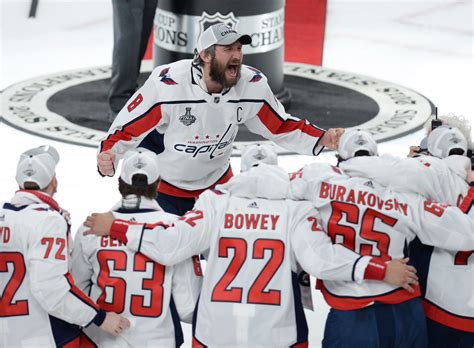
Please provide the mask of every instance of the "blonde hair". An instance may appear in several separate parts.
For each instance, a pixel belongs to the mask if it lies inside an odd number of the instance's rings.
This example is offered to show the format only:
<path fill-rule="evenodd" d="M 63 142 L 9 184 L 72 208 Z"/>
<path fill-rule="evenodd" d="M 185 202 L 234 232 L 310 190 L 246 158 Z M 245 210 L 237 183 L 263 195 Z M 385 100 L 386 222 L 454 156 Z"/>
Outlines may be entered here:
<path fill-rule="evenodd" d="M 468 147 L 469 149 L 473 149 L 473 144 L 471 136 L 471 125 L 469 124 L 469 120 L 464 117 L 465 116 L 450 114 L 438 116 L 439 121 L 440 119 L 443 125 L 448 125 L 457 128 L 463 134 L 467 141 Z M 424 127 L 426 133 L 428 136 L 431 132 L 431 125 L 432 117 L 425 122 Z"/>

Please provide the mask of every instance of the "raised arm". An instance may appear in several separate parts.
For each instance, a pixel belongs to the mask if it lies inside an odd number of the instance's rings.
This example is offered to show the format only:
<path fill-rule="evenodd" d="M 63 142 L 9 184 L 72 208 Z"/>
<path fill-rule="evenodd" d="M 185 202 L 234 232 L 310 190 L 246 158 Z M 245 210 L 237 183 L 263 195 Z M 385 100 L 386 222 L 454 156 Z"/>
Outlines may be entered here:
<path fill-rule="evenodd" d="M 266 78 L 258 81 L 258 87 L 262 89 L 263 96 L 262 105 L 255 116 L 245 121 L 245 124 L 250 131 L 266 138 L 287 149 L 301 154 L 312 155 L 318 155 L 322 150 L 326 146 L 332 149 L 336 148 L 339 139 L 343 132 L 341 128 L 325 130 L 310 123 L 306 120 L 297 118 L 287 114 L 284 107 L 274 95 L 267 82 Z"/>
<path fill-rule="evenodd" d="M 156 69 L 141 88 L 137 90 L 117 116 L 111 126 L 106 136 L 99 145 L 97 162 L 98 166 L 98 170 L 101 175 L 113 176 L 117 167 L 118 161 L 126 151 L 137 147 L 144 138 L 148 134 L 158 126 L 166 122 L 163 118 L 158 90 L 154 81 L 155 75 L 158 73 Z"/>

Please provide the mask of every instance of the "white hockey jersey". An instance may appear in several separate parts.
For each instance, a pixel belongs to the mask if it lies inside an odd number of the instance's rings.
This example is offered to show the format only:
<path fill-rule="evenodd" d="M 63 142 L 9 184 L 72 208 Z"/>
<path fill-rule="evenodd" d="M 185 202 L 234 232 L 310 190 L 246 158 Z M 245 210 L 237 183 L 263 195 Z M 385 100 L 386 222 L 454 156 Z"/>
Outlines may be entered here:
<path fill-rule="evenodd" d="M 457 252 L 460 249 L 467 251 L 471 250 L 474 242 L 474 220 L 464 214 L 456 207 L 451 207 L 425 200 L 422 196 L 409 193 L 398 193 L 390 190 L 367 178 L 348 177 L 339 168 L 324 164 L 314 164 L 305 167 L 299 173 L 300 178 L 293 180 L 291 186 L 291 196 L 296 199 L 311 199 L 321 216 L 323 228 L 327 230 L 334 243 L 339 243 L 363 255 L 378 256 L 386 260 L 404 257 L 407 245 L 417 236 L 425 244 L 440 247 Z M 362 284 L 324 280 L 323 295 L 330 306 L 337 309 L 346 310 L 361 308 L 376 302 L 393 304 L 403 302 L 420 294 L 419 288 L 415 294 L 410 294 L 402 289 L 384 283 L 366 282 Z"/>
<path fill-rule="evenodd" d="M 211 94 L 203 90 L 200 69 L 192 66 L 192 60 L 183 60 L 167 65 L 156 67 L 146 82 L 134 95 L 117 116 L 104 140 L 100 144 L 99 151 L 111 150 L 117 154 L 117 160 L 128 150 L 139 146 L 149 133 L 156 130 L 142 145 L 158 153 L 163 180 L 157 191 L 167 194 L 182 197 L 196 197 L 205 189 L 217 183 L 227 182 L 232 175 L 230 167 L 230 157 L 239 125 L 244 124 L 251 131 L 277 143 L 278 145 L 301 154 L 316 155 L 324 148 L 317 144 L 325 131 L 307 122 L 288 115 L 268 86 L 267 79 L 259 70 L 246 66 L 242 67 L 241 78 L 235 86 L 219 94 Z"/>
<path fill-rule="evenodd" d="M 118 232 L 113 227 L 111 236 L 128 239 L 128 247 L 141 252 L 165 264 L 180 261 L 193 254 L 208 251 L 208 261 L 194 326 L 194 344 L 212 347 L 288 347 L 298 343 L 304 345 L 307 340 L 307 326 L 301 302 L 296 273 L 298 263 L 307 272 L 321 278 L 361 282 L 371 265 L 371 257 L 362 257 L 341 246 L 333 246 L 328 237 L 318 224 L 318 215 L 310 202 L 293 202 L 285 199 L 289 182 L 288 175 L 278 167 L 263 164 L 245 173 L 234 177 L 226 184 L 202 194 L 196 204 L 194 210 L 185 215 L 172 228 L 162 229 L 163 223 L 147 226 L 129 225 L 124 237 L 121 222 L 116 223 Z"/>
<path fill-rule="evenodd" d="M 68 226 L 64 218 L 58 213 L 59 207 L 52 198 L 42 193 L 29 191 L 18 191 L 10 203 L 0 204 L 0 292 L 1 296 L 0 301 L 0 347 L 60 347 L 72 345 L 80 338 L 81 331 L 79 326 L 85 327 L 93 321 L 100 326 L 105 318 L 105 312 L 99 311 L 99 307 L 75 286 L 69 271 Z"/>
<path fill-rule="evenodd" d="M 84 236 L 83 233 L 86 228 L 82 225 L 76 234 L 73 255 L 72 273 L 79 287 L 88 293 L 103 309 L 119 313 L 131 321 L 131 327 L 117 338 L 103 331 L 92 328 L 86 330 L 87 334 L 101 347 L 125 348 L 130 347 L 177 347 L 184 343 L 180 320 L 191 322 L 192 316 L 200 291 L 202 279 L 199 260 L 197 256 L 193 259 L 189 258 L 174 266 L 164 266 L 139 253 L 126 248 L 124 244 L 109 237 Z M 114 209 L 114 215 L 120 219 L 148 223 L 160 220 L 171 223 L 178 218 L 174 215 L 164 212 L 155 201 L 141 197 L 140 209 Z"/>
<path fill-rule="evenodd" d="M 462 210 L 474 219 L 473 196 L 465 179 L 471 163 L 468 157 L 454 155 L 441 159 L 430 156 L 421 156 L 409 159 L 400 159 L 385 157 L 365 157 L 355 158 L 340 164 L 347 174 L 370 178 L 397 191 L 419 193 L 431 200 L 445 203 L 454 206 L 462 206 Z M 416 261 L 422 292 L 424 296 L 423 302 L 426 316 L 431 319 L 446 326 L 465 331 L 474 332 L 474 260 L 473 251 L 454 251 L 418 245 L 414 251 L 419 255 L 412 255 L 412 260 Z"/>

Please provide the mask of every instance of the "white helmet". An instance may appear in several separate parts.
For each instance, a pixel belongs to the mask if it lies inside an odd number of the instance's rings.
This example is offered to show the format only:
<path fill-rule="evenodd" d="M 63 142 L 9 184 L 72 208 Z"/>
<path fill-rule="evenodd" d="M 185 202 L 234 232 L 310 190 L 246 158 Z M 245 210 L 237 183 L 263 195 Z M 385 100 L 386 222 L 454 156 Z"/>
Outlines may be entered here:
<path fill-rule="evenodd" d="M 133 176 L 136 174 L 142 174 L 146 176 L 147 180 L 147 186 L 157 181 L 159 177 L 159 171 L 157 157 L 155 153 L 147 149 L 143 148 L 138 148 L 133 150 L 126 152 L 124 158 L 121 169 L 120 177 L 125 183 L 129 185 L 133 185 Z"/>
<path fill-rule="evenodd" d="M 274 149 L 273 145 L 265 144 L 252 144 L 247 147 L 242 154 L 241 161 L 241 172 L 247 172 L 250 168 L 262 163 L 273 165 L 278 165 L 278 160 L 276 152 Z"/>
<path fill-rule="evenodd" d="M 370 133 L 366 131 L 358 129 L 353 129 L 344 132 L 339 141 L 338 150 L 339 157 L 344 160 L 347 160 L 355 156 L 357 151 L 364 150 L 368 152 L 370 156 L 377 156 L 378 154 L 377 144 Z"/>
<path fill-rule="evenodd" d="M 21 154 L 17 167 L 16 176 L 16 180 L 19 186 L 23 189 L 26 182 L 32 182 L 37 184 L 40 189 L 43 189 L 49 185 L 55 174 L 55 170 L 56 166 L 59 161 L 59 155 L 57 151 L 53 146 L 44 145 L 39 147 L 28 150 Z"/>
<path fill-rule="evenodd" d="M 465 137 L 462 133 L 458 128 L 446 125 L 438 127 L 431 132 L 428 138 L 428 151 L 434 156 L 442 159 L 448 157 L 452 149 L 462 149 L 462 155 L 466 155 L 467 151 L 467 141 Z"/>

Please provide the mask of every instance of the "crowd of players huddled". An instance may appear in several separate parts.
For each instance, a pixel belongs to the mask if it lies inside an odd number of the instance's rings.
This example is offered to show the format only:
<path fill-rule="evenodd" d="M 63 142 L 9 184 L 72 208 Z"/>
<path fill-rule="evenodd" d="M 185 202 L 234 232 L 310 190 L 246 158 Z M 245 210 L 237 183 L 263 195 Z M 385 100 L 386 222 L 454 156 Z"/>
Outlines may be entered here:
<path fill-rule="evenodd" d="M 53 198 L 57 185 L 55 170 L 60 156 L 52 146 L 44 146 L 25 151 L 20 157 L 16 177 L 19 187 L 12 200 L 0 205 L 0 271 L 1 278 L 0 341 L 4 347 L 177 347 L 187 340 L 194 347 L 306 347 L 317 344 L 327 347 L 474 347 L 474 180 L 471 129 L 466 118 L 450 115 L 427 121 L 426 135 L 420 145 L 410 147 L 407 159 L 379 153 L 371 133 L 361 130 L 346 130 L 339 140 L 336 164 L 313 163 L 290 175 L 280 168 L 274 146 L 265 143 L 250 145 L 242 154 L 241 173 L 199 194 L 189 211 L 181 216 L 165 212 L 155 198 L 162 173 L 158 156 L 145 148 L 130 149 L 123 157 L 119 181 L 120 200 L 105 213 L 91 215 L 75 234 L 74 243 L 71 236 L 69 215 Z M 308 273 L 318 279 L 317 287 L 330 307 L 322 342 L 308 342 L 308 329 L 303 308 L 312 309 Z M 193 337 L 183 337 L 180 321 L 193 324 Z M 206 261 L 205 273 L 200 261 Z"/>

